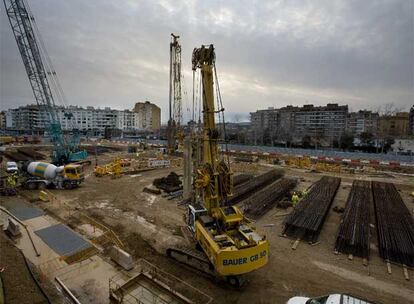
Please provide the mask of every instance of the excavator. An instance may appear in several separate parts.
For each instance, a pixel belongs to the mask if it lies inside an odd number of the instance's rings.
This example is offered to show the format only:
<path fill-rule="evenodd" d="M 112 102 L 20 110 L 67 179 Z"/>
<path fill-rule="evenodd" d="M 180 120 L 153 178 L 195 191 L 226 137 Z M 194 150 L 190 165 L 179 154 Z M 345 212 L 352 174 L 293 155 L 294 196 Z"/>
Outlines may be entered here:
<path fill-rule="evenodd" d="M 202 130 L 199 136 L 202 148 L 202 157 L 196 170 L 193 186 L 198 194 L 194 200 L 188 206 L 186 214 L 186 222 L 195 240 L 196 248 L 167 248 L 167 255 L 176 260 L 200 271 L 216 277 L 223 278 L 233 287 L 239 288 L 245 285 L 246 280 L 244 275 L 267 265 L 269 254 L 269 245 L 266 237 L 259 234 L 251 223 L 238 208 L 227 203 L 228 198 L 232 196 L 232 174 L 229 162 L 219 152 L 220 133 L 215 124 L 215 115 L 223 112 L 225 108 L 215 110 L 214 88 L 214 80 L 216 75 L 215 70 L 215 53 L 213 45 L 203 46 L 194 49 L 192 57 L 192 66 L 193 72 L 200 68 L 202 83 L 202 105 L 203 119 Z"/>

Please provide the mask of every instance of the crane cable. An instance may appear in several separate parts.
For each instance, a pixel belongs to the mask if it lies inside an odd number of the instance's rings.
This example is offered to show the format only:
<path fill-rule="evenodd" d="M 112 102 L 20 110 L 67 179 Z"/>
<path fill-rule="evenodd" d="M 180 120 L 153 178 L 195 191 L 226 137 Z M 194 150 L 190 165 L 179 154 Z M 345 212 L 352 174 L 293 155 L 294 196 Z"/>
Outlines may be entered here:
<path fill-rule="evenodd" d="M 229 166 L 230 166 L 230 161 L 228 152 L 228 144 L 227 140 L 226 127 L 225 128 L 226 122 L 225 124 L 224 109 L 221 94 L 218 78 L 217 73 L 217 69 L 215 63 L 214 64 L 214 73 L 216 84 L 217 96 L 217 102 L 219 106 L 219 109 L 218 109 L 221 113 L 223 125 L 223 132 L 225 148 L 225 155 L 227 156 L 226 159 Z M 223 151 L 220 152 L 223 154 Z"/>
<path fill-rule="evenodd" d="M 51 79 L 52 88 L 53 86 L 54 90 L 60 103 L 63 107 L 65 111 L 73 115 L 69 109 L 69 105 L 66 96 L 60 83 L 59 79 L 55 70 L 53 66 L 52 61 L 49 55 L 45 44 L 32 12 L 27 0 L 23 0 L 29 14 L 29 21 L 32 25 L 35 32 L 35 36 L 38 38 L 40 50 L 40 56 L 42 56 L 47 70 L 46 72 L 50 77 L 47 78 Z M 71 129 L 75 129 L 75 123 L 73 119 L 69 119 Z M 56 105 L 52 96 L 53 107 L 52 111 L 53 109 L 56 113 Z"/>

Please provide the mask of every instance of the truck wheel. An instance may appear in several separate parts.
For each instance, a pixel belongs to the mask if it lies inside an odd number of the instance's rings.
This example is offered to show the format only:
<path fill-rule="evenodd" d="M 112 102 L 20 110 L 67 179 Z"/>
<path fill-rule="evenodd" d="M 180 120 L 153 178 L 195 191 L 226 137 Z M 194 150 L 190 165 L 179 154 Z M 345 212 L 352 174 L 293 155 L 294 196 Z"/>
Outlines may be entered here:
<path fill-rule="evenodd" d="M 65 184 L 64 182 L 64 187 L 67 191 L 68 190 L 72 189 L 72 187 L 71 183 L 67 182 Z"/>

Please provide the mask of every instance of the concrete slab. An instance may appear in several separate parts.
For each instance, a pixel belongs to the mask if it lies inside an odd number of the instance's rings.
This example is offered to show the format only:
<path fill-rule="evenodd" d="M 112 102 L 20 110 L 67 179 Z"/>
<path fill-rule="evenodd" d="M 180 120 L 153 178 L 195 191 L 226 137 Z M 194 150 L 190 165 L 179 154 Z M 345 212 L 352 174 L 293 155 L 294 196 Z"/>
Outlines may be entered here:
<path fill-rule="evenodd" d="M 45 243 L 57 253 L 62 256 L 72 255 L 79 251 L 93 246 L 91 244 L 78 234 L 65 225 L 61 224 L 57 224 L 43 229 L 37 230 L 35 232 Z"/>
<path fill-rule="evenodd" d="M 54 275 L 60 278 L 64 283 L 75 295 L 81 303 L 100 304 L 105 303 L 109 303 L 109 298 L 108 300 L 109 292 L 108 285 L 109 279 L 115 275 L 122 275 L 115 267 L 98 256 L 96 255 L 79 263 L 70 265 L 54 273 Z"/>
<path fill-rule="evenodd" d="M 5 201 L 2 205 L 7 209 L 14 215 L 21 220 L 25 220 L 37 217 L 44 215 L 44 211 L 32 205 L 21 198 L 17 197 L 13 198 L 13 199 Z"/>

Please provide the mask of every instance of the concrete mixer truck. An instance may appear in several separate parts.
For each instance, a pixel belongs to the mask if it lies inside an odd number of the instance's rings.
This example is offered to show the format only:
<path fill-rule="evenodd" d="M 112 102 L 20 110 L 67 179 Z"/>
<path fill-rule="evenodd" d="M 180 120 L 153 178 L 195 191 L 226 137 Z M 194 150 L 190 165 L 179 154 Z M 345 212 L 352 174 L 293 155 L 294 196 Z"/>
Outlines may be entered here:
<path fill-rule="evenodd" d="M 80 186 L 84 179 L 84 175 L 82 171 L 82 167 L 80 165 L 70 164 L 63 166 L 56 166 L 52 164 L 43 162 L 31 162 L 22 167 L 26 175 L 25 180 L 23 183 L 24 187 L 31 190 L 38 189 L 43 189 L 47 187 L 62 189 L 72 189 Z"/>

